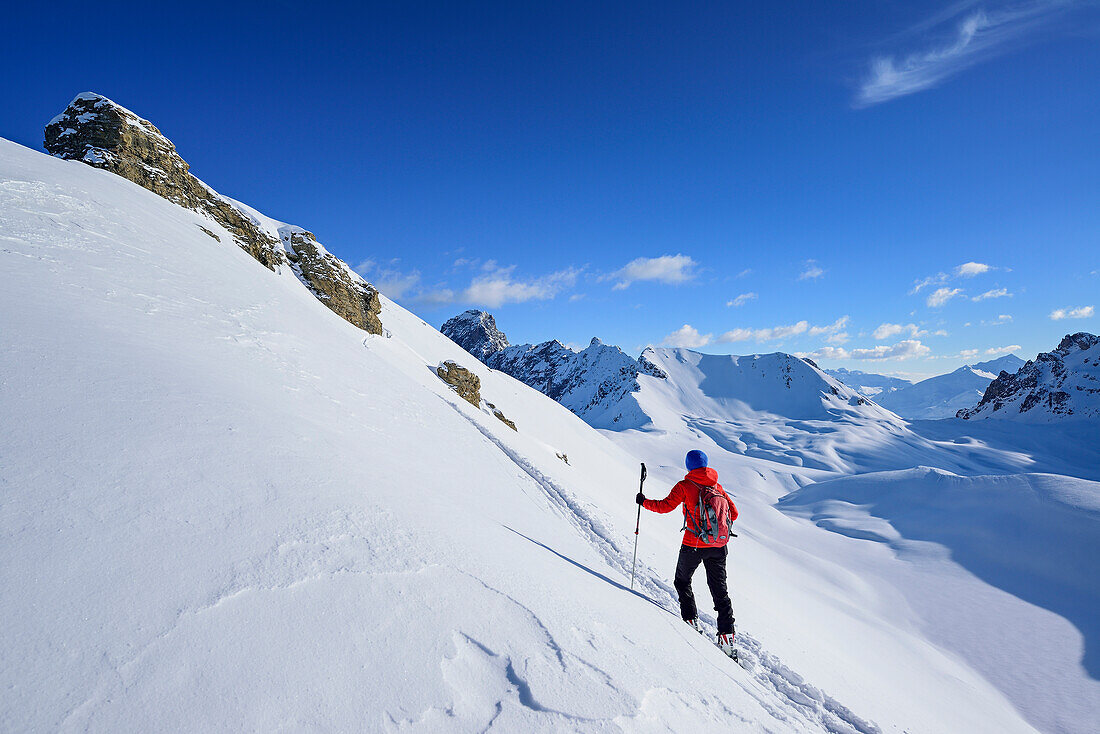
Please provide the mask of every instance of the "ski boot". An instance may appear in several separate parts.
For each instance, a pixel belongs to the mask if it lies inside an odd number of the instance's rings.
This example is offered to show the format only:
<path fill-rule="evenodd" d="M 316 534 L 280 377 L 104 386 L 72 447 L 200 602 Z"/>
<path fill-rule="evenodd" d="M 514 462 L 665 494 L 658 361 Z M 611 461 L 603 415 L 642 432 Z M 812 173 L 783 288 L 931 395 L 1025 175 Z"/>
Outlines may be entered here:
<path fill-rule="evenodd" d="M 716 643 L 723 653 L 735 661 L 739 662 L 737 650 L 734 646 L 734 633 L 718 633 Z"/>
<path fill-rule="evenodd" d="M 705 634 L 705 631 L 701 623 L 697 617 L 689 620 L 684 620 L 689 626 L 696 631 L 701 634 Z"/>

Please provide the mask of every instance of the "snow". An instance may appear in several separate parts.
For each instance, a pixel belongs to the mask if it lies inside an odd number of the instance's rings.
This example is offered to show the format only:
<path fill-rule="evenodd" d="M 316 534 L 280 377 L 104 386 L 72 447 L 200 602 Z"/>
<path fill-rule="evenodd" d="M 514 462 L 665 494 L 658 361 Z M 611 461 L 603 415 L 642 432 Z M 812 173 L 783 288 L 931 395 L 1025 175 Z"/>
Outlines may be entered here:
<path fill-rule="evenodd" d="M 779 507 L 840 535 L 881 544 L 906 561 L 902 564 L 884 564 L 879 571 L 928 619 L 929 638 L 963 655 L 992 682 L 1015 692 L 1046 731 L 1079 731 L 1089 721 L 1095 722 L 1100 666 L 1100 589 L 1096 584 L 1096 559 L 1100 558 L 1100 482 L 1045 474 L 963 477 L 937 469 L 919 468 L 836 479 L 804 487 L 781 499 Z M 945 578 L 966 595 L 962 604 L 941 593 Z M 980 588 L 980 580 L 1000 591 L 985 590 L 979 607 L 969 595 Z M 967 618 L 973 622 L 964 630 L 958 623 Z"/>
<path fill-rule="evenodd" d="M 972 365 L 965 365 L 950 373 L 926 379 L 909 387 L 904 387 L 890 393 L 881 395 L 876 398 L 880 405 L 908 419 L 923 420 L 954 418 L 958 410 L 974 407 L 980 400 L 990 382 L 1003 370 L 1013 372 L 1023 365 L 1023 361 L 1014 355 L 1006 355 L 996 360 Z"/>
<path fill-rule="evenodd" d="M 548 397 L 481 363 L 416 316 L 383 297 L 384 336 L 369 336 L 326 309 L 287 268 L 273 274 L 250 258 L 219 225 L 105 171 L 0 142 L 0 260 L 7 285 L 0 294 L 0 425 L 18 427 L 0 437 L 0 638 L 0 729 L 7 731 L 224 730 L 946 732 L 1088 732 L 1100 714 L 1091 653 L 1096 625 L 1073 604 L 1095 604 L 1096 482 L 1035 473 L 1095 471 L 1094 425 L 1041 426 L 1035 442 L 992 421 L 909 423 L 787 354 L 713 358 L 683 350 L 650 350 L 643 355 L 667 375 L 637 374 L 638 390 L 599 406 L 634 410 L 630 429 L 597 431 Z M 636 592 L 629 585 L 639 461 L 651 469 L 644 491 L 658 498 L 681 476 L 683 454 L 703 447 L 741 510 L 729 565 L 740 647 L 753 670 L 739 668 L 679 620 L 670 581 L 680 537 L 678 516 L 643 515 Z M 482 397 L 517 423 L 518 432 L 457 396 L 433 371 L 449 359 L 479 375 Z M 998 574 L 998 557 L 1040 584 L 1021 591 Z M 235 202 L 274 236 L 288 226 Z M 944 519 L 973 514 L 978 535 Z M 1034 513 L 1034 538 L 1014 531 Z"/>
<path fill-rule="evenodd" d="M 746 654 L 759 662 L 756 674 L 743 671 L 677 618 L 665 574 L 652 571 L 653 549 L 643 549 L 637 594 L 627 588 L 637 460 L 548 398 L 502 374 L 488 370 L 414 315 L 384 299 L 382 319 L 393 338 L 369 336 L 325 309 L 287 269 L 277 275 L 258 265 L 217 225 L 112 174 L 0 141 L 0 259 L 7 279 L 0 306 L 9 317 L 0 338 L 0 423 L 19 427 L 1 439 L 0 580 L 9 592 L 0 598 L 1 728 L 8 731 L 409 730 L 638 731 L 730 727 L 759 731 L 878 731 L 833 691 L 746 639 Z M 479 374 L 483 394 L 517 422 L 519 433 L 455 396 L 430 367 L 451 358 Z"/>

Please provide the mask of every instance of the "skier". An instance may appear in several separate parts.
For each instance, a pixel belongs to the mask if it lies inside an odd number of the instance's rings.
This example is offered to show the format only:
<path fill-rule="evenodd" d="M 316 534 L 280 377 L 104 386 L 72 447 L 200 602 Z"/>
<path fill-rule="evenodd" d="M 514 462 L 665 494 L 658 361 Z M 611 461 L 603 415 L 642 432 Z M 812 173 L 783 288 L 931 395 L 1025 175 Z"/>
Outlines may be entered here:
<path fill-rule="evenodd" d="M 708 584 L 717 614 L 717 645 L 728 655 L 737 659 L 734 647 L 734 619 L 732 605 L 727 589 L 726 566 L 727 546 L 730 534 L 729 524 L 739 516 L 735 505 L 718 482 L 717 472 L 707 466 L 708 458 L 702 450 L 690 450 L 685 461 L 688 472 L 683 480 L 677 483 L 663 500 L 647 499 L 642 492 L 637 493 L 636 502 L 647 510 L 667 514 L 682 504 L 685 519 L 684 534 L 675 574 L 674 585 L 678 593 L 682 619 L 699 632 L 704 632 L 697 616 L 697 608 L 690 581 L 700 562 L 704 565 Z"/>

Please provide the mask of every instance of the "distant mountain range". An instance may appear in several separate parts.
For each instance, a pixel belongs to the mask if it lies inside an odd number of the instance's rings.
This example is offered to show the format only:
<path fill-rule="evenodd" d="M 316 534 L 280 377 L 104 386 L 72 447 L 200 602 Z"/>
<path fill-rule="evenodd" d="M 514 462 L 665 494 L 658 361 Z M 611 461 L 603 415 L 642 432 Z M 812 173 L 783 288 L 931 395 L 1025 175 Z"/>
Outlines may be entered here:
<path fill-rule="evenodd" d="M 895 391 L 878 395 L 876 399 L 879 404 L 903 417 L 913 420 L 925 420 L 953 418 L 960 409 L 973 407 L 982 397 L 990 383 L 1003 371 L 1014 372 L 1025 364 L 1023 360 L 1014 355 L 1007 355 L 994 360 L 963 366 L 949 373 L 930 378 Z"/>
<path fill-rule="evenodd" d="M 822 370 L 827 374 L 864 394 L 877 400 L 879 396 L 907 388 L 913 385 L 911 381 L 900 378 L 854 370 L 841 368 Z"/>

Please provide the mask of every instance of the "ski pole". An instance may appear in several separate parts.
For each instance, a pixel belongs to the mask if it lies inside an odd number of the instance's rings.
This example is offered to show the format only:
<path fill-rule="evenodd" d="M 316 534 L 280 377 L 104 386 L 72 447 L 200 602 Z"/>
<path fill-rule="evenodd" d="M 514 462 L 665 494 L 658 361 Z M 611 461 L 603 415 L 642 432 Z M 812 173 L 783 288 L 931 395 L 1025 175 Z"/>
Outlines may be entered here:
<path fill-rule="evenodd" d="M 640 519 L 641 505 L 638 505 L 637 517 L 635 533 L 635 542 L 632 566 L 631 583 L 631 587 L 632 591 L 634 587 L 635 570 L 636 566 L 638 536 L 640 527 Z M 643 491 L 643 487 L 647 474 L 644 462 L 641 465 L 641 472 L 639 488 L 639 494 Z"/>

